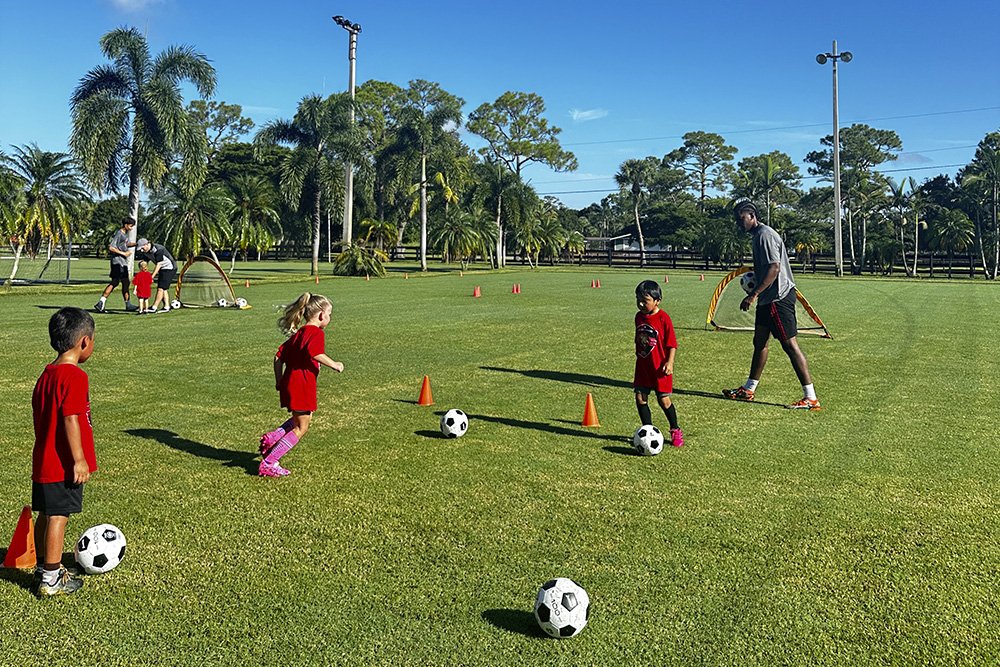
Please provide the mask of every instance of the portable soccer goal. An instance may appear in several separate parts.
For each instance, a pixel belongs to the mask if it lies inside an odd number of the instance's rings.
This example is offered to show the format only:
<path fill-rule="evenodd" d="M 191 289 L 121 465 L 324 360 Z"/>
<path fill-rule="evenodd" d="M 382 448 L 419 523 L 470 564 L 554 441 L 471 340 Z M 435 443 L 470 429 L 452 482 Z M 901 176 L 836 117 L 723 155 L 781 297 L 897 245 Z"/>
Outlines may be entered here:
<path fill-rule="evenodd" d="M 706 329 L 710 326 L 717 330 L 746 331 L 754 331 L 754 309 L 745 312 L 740 309 L 740 304 L 746 295 L 740 284 L 740 276 L 752 269 L 745 266 L 736 269 L 725 276 L 717 286 L 711 298 L 706 321 Z M 832 335 L 801 291 L 796 288 L 796 316 L 798 333 L 815 335 L 832 340 Z"/>
<path fill-rule="evenodd" d="M 203 256 L 197 256 L 188 260 L 180 272 L 175 289 L 175 299 L 180 301 L 183 307 L 216 307 L 223 304 L 234 305 L 238 302 L 228 276 L 224 271 L 211 257 Z"/>

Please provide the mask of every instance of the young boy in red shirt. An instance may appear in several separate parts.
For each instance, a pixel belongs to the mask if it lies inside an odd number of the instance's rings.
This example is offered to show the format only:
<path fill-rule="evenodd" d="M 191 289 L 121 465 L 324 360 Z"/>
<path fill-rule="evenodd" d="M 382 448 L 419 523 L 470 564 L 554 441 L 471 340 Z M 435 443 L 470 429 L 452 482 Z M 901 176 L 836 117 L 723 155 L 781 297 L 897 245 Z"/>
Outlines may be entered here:
<path fill-rule="evenodd" d="M 670 444 L 675 447 L 684 445 L 683 434 L 678 424 L 676 409 L 671 401 L 673 368 L 677 342 L 671 318 L 659 306 L 663 294 L 655 281 L 645 280 L 636 287 L 636 300 L 638 311 L 635 317 L 635 341 L 636 361 L 633 383 L 636 406 L 643 426 L 652 424 L 648 400 L 649 393 L 654 392 L 670 426 Z"/>
<path fill-rule="evenodd" d="M 151 296 L 152 274 L 147 271 L 148 261 L 140 261 L 139 264 L 140 271 L 134 275 L 132 282 L 139 302 L 139 308 L 138 313 L 143 314 L 149 312 L 149 299 Z"/>
<path fill-rule="evenodd" d="M 88 375 L 78 366 L 87 361 L 93 352 L 95 326 L 92 316 L 80 308 L 65 307 L 56 312 L 49 321 L 50 344 L 57 351 L 57 358 L 45 367 L 34 388 L 32 402 L 35 439 L 32 461 L 32 509 L 38 512 L 35 528 L 35 541 L 39 548 L 40 566 L 36 569 L 33 590 L 40 597 L 74 593 L 83 586 L 83 579 L 70 574 L 61 564 L 66 526 L 70 515 L 82 512 L 83 486 L 97 468 L 90 412 Z"/>

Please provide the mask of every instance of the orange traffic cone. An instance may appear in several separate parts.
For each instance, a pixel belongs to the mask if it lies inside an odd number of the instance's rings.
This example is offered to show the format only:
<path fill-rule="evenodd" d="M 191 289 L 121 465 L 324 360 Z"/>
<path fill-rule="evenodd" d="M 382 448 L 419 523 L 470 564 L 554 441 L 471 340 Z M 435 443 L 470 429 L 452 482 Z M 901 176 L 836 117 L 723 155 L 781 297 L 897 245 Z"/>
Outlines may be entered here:
<path fill-rule="evenodd" d="M 596 282 L 593 278 L 591 281 L 591 288 L 596 288 Z"/>
<path fill-rule="evenodd" d="M 596 282 L 596 286 L 597 288 L 601 288 L 601 284 L 599 279 L 597 279 Z"/>
<path fill-rule="evenodd" d="M 319 284 L 319 278 L 318 273 L 315 277 L 315 284 Z"/>
<path fill-rule="evenodd" d="M 511 293 L 513 294 L 517 294 L 517 285 L 516 283 L 512 285 L 512 288 Z"/>
<path fill-rule="evenodd" d="M 433 401 L 432 396 L 429 378 L 427 375 L 424 375 L 418 401 L 418 405 L 425 406 L 433 405 Z"/>
<path fill-rule="evenodd" d="M 700 277 L 700 281 L 704 281 L 705 277 L 704 279 L 704 274 L 701 274 Z"/>
<path fill-rule="evenodd" d="M 404 279 L 408 279 L 408 273 L 404 273 Z"/>
<path fill-rule="evenodd" d="M 519 294 L 521 293 L 521 288 L 520 283 L 516 283 L 516 293 Z"/>
<path fill-rule="evenodd" d="M 669 283 L 669 279 L 668 275 L 665 275 L 664 278 L 664 284 Z"/>
<path fill-rule="evenodd" d="M 370 281 L 370 277 L 369 274 L 366 274 L 365 280 L 368 281 Z"/>
<path fill-rule="evenodd" d="M 24 506 L 20 516 L 3 563 L 3 567 L 8 568 L 28 569 L 36 567 L 37 562 L 34 538 L 34 528 L 31 506 Z"/>
<path fill-rule="evenodd" d="M 481 297 L 481 291 L 480 286 L 477 285 L 474 289 L 472 296 L 475 298 L 477 298 Z"/>
<path fill-rule="evenodd" d="M 250 283 L 249 279 L 246 279 L 245 282 L 245 288 L 249 288 L 250 284 Z"/>
<path fill-rule="evenodd" d="M 588 393 L 586 399 L 584 416 L 581 424 L 585 427 L 600 427 L 593 398 L 591 393 Z"/>

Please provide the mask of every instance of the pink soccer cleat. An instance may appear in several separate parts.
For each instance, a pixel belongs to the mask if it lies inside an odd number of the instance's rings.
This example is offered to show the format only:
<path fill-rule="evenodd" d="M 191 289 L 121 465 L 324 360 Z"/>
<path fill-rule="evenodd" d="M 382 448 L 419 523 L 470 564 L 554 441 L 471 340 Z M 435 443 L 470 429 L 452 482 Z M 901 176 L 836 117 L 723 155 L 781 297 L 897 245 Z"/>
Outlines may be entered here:
<path fill-rule="evenodd" d="M 259 452 L 261 456 L 265 456 L 268 450 L 284 436 L 284 431 L 275 430 L 262 435 L 259 440 Z"/>
<path fill-rule="evenodd" d="M 261 462 L 258 471 L 260 476 L 265 477 L 281 477 L 289 475 L 291 472 L 275 464 L 269 464 L 265 462 Z"/>
<path fill-rule="evenodd" d="M 670 429 L 671 442 L 672 447 L 680 447 L 684 445 L 683 433 L 680 428 Z"/>

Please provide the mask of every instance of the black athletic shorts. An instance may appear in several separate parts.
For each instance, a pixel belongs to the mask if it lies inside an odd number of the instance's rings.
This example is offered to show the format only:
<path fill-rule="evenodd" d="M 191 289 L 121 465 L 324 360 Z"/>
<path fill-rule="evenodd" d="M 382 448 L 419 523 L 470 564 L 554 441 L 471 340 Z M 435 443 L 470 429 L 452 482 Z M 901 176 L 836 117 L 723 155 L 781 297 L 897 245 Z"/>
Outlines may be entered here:
<path fill-rule="evenodd" d="M 795 306 L 797 298 L 795 290 L 791 289 L 785 297 L 777 301 L 768 304 L 758 305 L 756 309 L 755 322 L 755 327 L 766 327 L 777 340 L 784 342 L 797 335 L 796 310 Z"/>
<path fill-rule="evenodd" d="M 157 276 L 157 288 L 164 290 L 168 290 L 170 286 L 176 277 L 176 269 L 171 269 L 169 270 L 161 270 Z"/>
<path fill-rule="evenodd" d="M 112 263 L 111 266 L 110 273 L 111 285 L 115 287 L 122 283 L 127 290 L 130 283 L 130 279 L 127 266 Z"/>
<path fill-rule="evenodd" d="M 70 482 L 62 482 L 44 483 L 32 482 L 32 510 L 50 516 L 66 516 L 82 512 L 83 494 L 83 485 Z"/>

